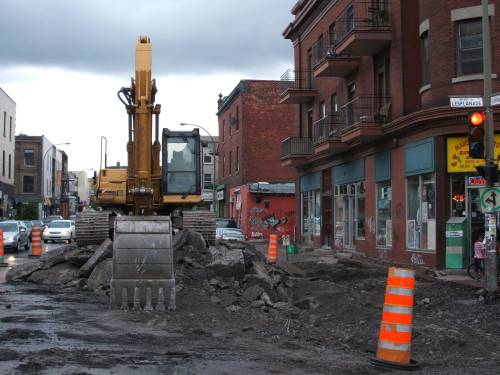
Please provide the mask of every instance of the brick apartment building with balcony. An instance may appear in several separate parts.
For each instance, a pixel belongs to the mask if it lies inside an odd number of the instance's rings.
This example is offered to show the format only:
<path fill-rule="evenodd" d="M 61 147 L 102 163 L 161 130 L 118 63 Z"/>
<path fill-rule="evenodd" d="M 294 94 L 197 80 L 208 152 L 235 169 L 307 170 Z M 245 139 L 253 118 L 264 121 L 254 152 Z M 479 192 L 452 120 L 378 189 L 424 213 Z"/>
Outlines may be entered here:
<path fill-rule="evenodd" d="M 450 96 L 483 95 L 481 7 L 478 1 L 458 0 L 430 1 L 376 0 L 372 1 L 344 0 L 300 0 L 291 8 L 294 18 L 282 35 L 293 42 L 295 67 L 281 76 L 281 104 L 295 104 L 297 119 L 294 129 L 282 143 L 281 163 L 298 171 L 297 228 L 301 242 L 365 255 L 395 262 L 441 268 L 463 266 L 475 235 L 484 225 L 484 217 L 478 206 L 478 187 L 482 182 L 474 167 L 479 162 L 468 158 L 467 131 L 467 109 L 450 108 Z M 492 34 L 493 93 L 500 91 L 498 76 L 500 69 L 500 1 L 490 1 L 489 11 Z M 446 223 L 451 219 L 462 223 L 464 239 L 461 262 L 447 262 L 446 245 Z M 495 129 L 499 130 L 500 111 L 494 109 Z M 496 154 L 500 149 L 500 135 L 496 135 Z"/>
<path fill-rule="evenodd" d="M 293 194 L 284 193 L 283 183 L 293 183 L 297 175 L 295 169 L 282 167 L 280 145 L 282 139 L 295 132 L 297 118 L 294 106 L 280 104 L 280 81 L 242 80 L 227 97 L 219 96 L 218 105 L 219 140 L 217 178 L 217 213 L 219 217 L 231 217 L 239 222 L 246 221 L 241 216 L 244 209 L 248 211 L 255 206 L 254 210 L 262 214 L 267 213 L 281 216 L 286 212 L 288 217 L 293 211 L 291 220 L 295 220 L 295 199 Z M 239 194 L 242 186 L 265 181 L 266 188 L 255 192 L 253 207 L 242 207 L 248 202 L 241 202 L 242 197 L 251 196 Z M 270 212 L 273 208 L 272 196 L 282 196 L 283 194 L 289 196 L 288 203 L 279 200 L 280 213 Z M 251 236 L 251 230 L 247 235 Z M 289 220 L 287 226 L 291 225 Z"/>

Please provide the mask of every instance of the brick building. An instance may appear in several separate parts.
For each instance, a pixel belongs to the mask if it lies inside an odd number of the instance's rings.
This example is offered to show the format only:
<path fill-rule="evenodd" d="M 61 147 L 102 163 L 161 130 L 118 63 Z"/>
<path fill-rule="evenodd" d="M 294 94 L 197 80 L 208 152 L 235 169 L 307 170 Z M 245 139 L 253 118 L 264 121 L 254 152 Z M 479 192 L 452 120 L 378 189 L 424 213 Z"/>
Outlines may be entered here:
<path fill-rule="evenodd" d="M 399 262 L 445 268 L 446 242 L 445 223 L 452 217 L 465 217 L 469 239 L 485 224 L 477 204 L 477 189 L 467 182 L 476 174 L 473 161 L 467 157 L 467 110 L 450 108 L 449 95 L 483 95 L 481 9 L 476 0 L 436 1 L 428 0 L 412 1 L 300 0 L 292 9 L 294 19 L 282 34 L 294 44 L 295 67 L 282 75 L 281 103 L 294 104 L 298 119 L 292 132 L 282 143 L 282 164 L 298 171 L 297 190 L 298 233 L 302 242 Z M 496 75 L 500 70 L 500 19 L 496 14 L 500 8 L 500 1 L 491 1 L 489 12 L 491 21 L 493 58 L 493 92 L 500 92 L 500 84 Z M 499 113 L 495 108 L 495 128 L 498 128 Z"/>
<path fill-rule="evenodd" d="M 296 114 L 293 106 L 279 104 L 279 98 L 280 92 L 279 81 L 249 80 L 242 80 L 228 96 L 219 98 L 218 105 L 219 138 L 218 167 L 217 178 L 218 184 L 217 189 L 218 217 L 232 217 L 241 222 L 241 196 L 239 192 L 239 187 L 253 182 L 266 182 L 271 183 L 294 182 L 297 173 L 292 169 L 282 167 L 280 161 L 280 143 L 282 139 L 295 131 Z"/>
<path fill-rule="evenodd" d="M 0 220 L 8 218 L 12 216 L 12 211 L 14 200 L 14 160 L 16 117 L 16 104 L 8 94 L 0 88 L 0 119 L 1 123 L 0 132 L 0 153 L 2 168 L 0 175 Z"/>

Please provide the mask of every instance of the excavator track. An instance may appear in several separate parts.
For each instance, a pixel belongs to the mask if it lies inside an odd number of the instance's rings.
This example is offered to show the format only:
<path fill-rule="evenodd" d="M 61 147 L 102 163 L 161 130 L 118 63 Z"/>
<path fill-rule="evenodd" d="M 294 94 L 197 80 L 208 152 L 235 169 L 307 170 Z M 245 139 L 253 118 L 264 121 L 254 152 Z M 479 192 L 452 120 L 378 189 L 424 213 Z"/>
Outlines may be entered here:
<path fill-rule="evenodd" d="M 109 212 L 92 211 L 88 210 L 77 214 L 76 223 L 76 232 L 77 242 L 79 246 L 96 244 L 100 244 L 109 237 Z"/>
<path fill-rule="evenodd" d="M 189 229 L 201 233 L 209 245 L 215 245 L 216 221 L 214 212 L 210 211 L 182 211 L 183 216 L 182 220 L 183 224 L 183 229 Z"/>

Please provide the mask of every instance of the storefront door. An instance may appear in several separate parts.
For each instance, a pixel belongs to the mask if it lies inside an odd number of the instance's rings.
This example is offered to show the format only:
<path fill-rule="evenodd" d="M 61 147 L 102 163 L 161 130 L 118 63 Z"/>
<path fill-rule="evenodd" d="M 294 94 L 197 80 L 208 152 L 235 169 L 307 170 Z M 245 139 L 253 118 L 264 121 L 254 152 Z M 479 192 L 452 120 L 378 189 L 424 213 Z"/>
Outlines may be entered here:
<path fill-rule="evenodd" d="M 469 249 L 473 249 L 473 244 L 477 237 L 478 233 L 484 232 L 485 219 L 484 214 L 480 211 L 479 191 L 479 187 L 470 187 L 468 186 L 466 190 L 466 199 L 468 222 L 468 227 Z"/>
<path fill-rule="evenodd" d="M 345 247 L 349 248 L 353 248 L 355 244 L 354 240 L 355 238 L 356 223 L 355 214 L 355 196 L 350 194 L 345 196 L 344 197 L 346 210 L 345 213 L 345 229 L 346 227 Z"/>

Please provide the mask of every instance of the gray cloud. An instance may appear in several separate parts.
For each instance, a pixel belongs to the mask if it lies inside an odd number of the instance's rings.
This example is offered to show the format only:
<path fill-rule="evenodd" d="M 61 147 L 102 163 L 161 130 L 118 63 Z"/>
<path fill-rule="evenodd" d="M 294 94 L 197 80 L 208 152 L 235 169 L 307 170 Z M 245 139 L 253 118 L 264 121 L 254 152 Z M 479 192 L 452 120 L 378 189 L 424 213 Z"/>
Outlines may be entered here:
<path fill-rule="evenodd" d="M 198 74 L 224 72 L 264 72 L 267 68 L 292 62 L 292 44 L 280 34 L 292 18 L 289 10 L 297 0 L 67 0 L 1 0 L 0 5 L 1 20 L 0 25 L 0 66 L 22 65 L 53 66 L 72 69 L 80 69 L 108 74 L 130 72 L 134 62 L 134 49 L 138 35 L 150 35 L 153 46 L 154 74 Z"/>

